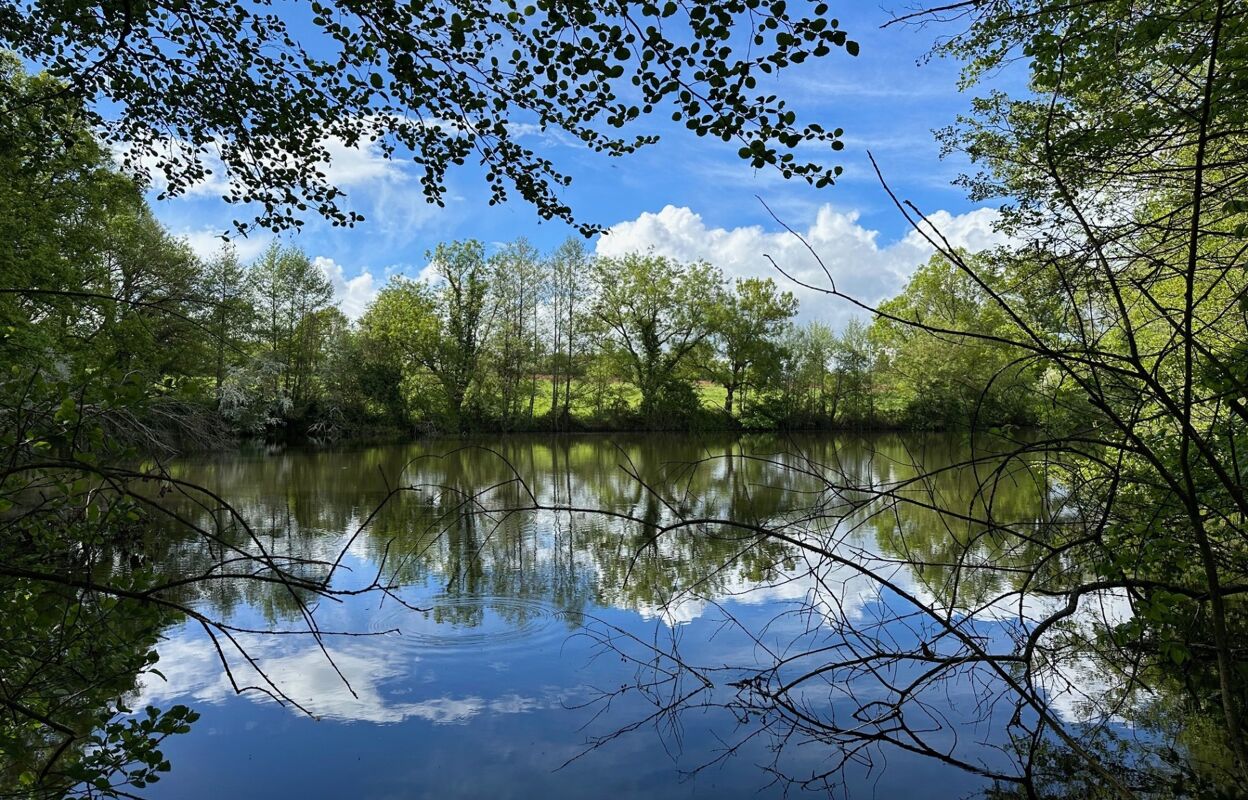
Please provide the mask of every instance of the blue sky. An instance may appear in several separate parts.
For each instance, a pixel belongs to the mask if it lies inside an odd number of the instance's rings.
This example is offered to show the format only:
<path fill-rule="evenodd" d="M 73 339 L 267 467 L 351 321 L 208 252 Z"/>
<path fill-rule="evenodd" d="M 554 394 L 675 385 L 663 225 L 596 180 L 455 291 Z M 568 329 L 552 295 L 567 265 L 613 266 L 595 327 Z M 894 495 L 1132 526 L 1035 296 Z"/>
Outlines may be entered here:
<path fill-rule="evenodd" d="M 831 13 L 862 47 L 857 59 L 838 49 L 826 57 L 785 72 L 773 82 L 802 120 L 845 129 L 846 149 L 828 157 L 846 169 L 838 184 L 818 191 L 769 170 L 755 170 L 735 155 L 738 145 L 698 138 L 658 110 L 651 121 L 663 141 L 630 157 L 614 160 L 588 151 L 556 133 L 531 133 L 532 144 L 575 178 L 566 196 L 579 217 L 613 227 L 594 244 L 602 254 L 649 248 L 683 259 L 706 258 L 730 275 L 775 274 L 763 253 L 771 254 L 797 274 L 817 279 L 816 265 L 769 217 L 755 196 L 762 198 L 791 226 L 810 235 L 841 285 L 871 303 L 895 293 L 928 252 L 890 204 L 866 160 L 870 148 L 896 190 L 939 218 L 955 239 L 973 246 L 993 243 L 991 210 L 975 208 L 951 182 L 966 165 L 955 159 L 942 160 L 932 133 L 969 109 L 970 97 L 957 91 L 958 64 L 941 58 L 920 63 L 941 30 L 899 26 L 880 29 L 891 15 L 876 4 L 833 1 Z M 533 208 L 518 200 L 493 209 L 487 205 L 488 189 L 473 167 L 452 172 L 446 208 L 426 204 L 412 164 L 386 161 L 371 151 L 338 149 L 329 170 L 347 192 L 350 206 L 365 215 L 367 221 L 348 231 L 315 220 L 293 241 L 319 260 L 335 283 L 343 310 L 355 317 L 390 274 L 418 275 L 426 264 L 425 253 L 439 241 L 473 237 L 494 246 L 522 235 L 548 250 L 573 233 L 564 223 L 541 222 Z M 158 217 L 203 253 L 216 247 L 216 237 L 242 211 L 218 200 L 211 182 L 183 197 L 154 203 Z M 840 325 L 853 314 L 846 305 L 800 290 L 804 316 Z M 259 234 L 238 246 L 245 258 L 259 251 L 269 239 Z"/>

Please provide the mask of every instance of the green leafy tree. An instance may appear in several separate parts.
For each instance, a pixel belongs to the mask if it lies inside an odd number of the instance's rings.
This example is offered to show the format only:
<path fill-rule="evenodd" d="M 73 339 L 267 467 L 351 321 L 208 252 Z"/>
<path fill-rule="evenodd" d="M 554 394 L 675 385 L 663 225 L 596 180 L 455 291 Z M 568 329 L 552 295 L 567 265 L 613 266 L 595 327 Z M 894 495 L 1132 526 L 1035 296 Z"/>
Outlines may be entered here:
<path fill-rule="evenodd" d="M 967 153 L 982 169 L 965 180 L 976 199 L 1001 198 L 1005 229 L 1019 245 L 1004 265 L 981 262 L 947 250 L 944 254 L 1006 320 L 1009 344 L 1043 363 L 1045 404 L 1082 413 L 1080 436 L 1069 437 L 1070 415 L 1044 450 L 1049 457 L 1072 464 L 1066 490 L 1097 523 L 1064 556 L 1089 574 L 1060 593 L 1073 603 L 1093 584 L 1138 596 L 1130 624 L 1104 624 L 1101 635 L 1142 662 L 1184 664 L 1193 704 L 1218 708 L 1218 742 L 1230 752 L 1233 774 L 1217 780 L 1233 796 L 1248 779 L 1245 682 L 1242 667 L 1242 595 L 1236 588 L 1248 578 L 1243 521 L 1248 509 L 1242 481 L 1248 392 L 1240 347 L 1245 339 L 1245 221 L 1242 188 L 1248 173 L 1244 136 L 1248 86 L 1244 81 L 1248 9 L 1226 0 L 1146 4 L 1101 0 L 1075 4 L 1038 0 L 1024 3 L 958 3 L 962 28 L 944 47 L 967 60 L 967 85 L 1024 53 L 1029 74 L 1028 91 L 1015 96 L 998 91 L 975 101 L 973 113 L 945 132 L 946 146 Z M 1056 796 L 1069 781 L 1070 763 L 1084 765 L 1104 794 L 1131 795 L 1116 764 L 1064 736 L 1047 777 Z M 1146 683 L 1134 670 L 1122 678 L 1129 687 Z M 980 347 L 993 345 L 981 332 L 967 334 Z M 1029 796 L 1044 796 L 1048 787 L 1027 786 Z"/>
<path fill-rule="evenodd" d="M 140 371 L 155 382 L 166 374 L 183 375 L 193 369 L 199 337 L 191 318 L 197 311 L 193 295 L 198 264 L 185 245 L 167 234 L 154 220 L 134 182 L 117 172 L 89 129 L 84 114 L 71 100 L 49 106 L 21 101 L 51 91 L 58 85 L 44 76 L 29 76 L 8 54 L 0 55 L 0 97 L 14 106 L 0 125 L 0 233 L 7 243 L 0 254 L 0 272 L 4 277 L 0 298 L 0 318 L 10 332 L 10 347 L 24 347 L 24 363 L 52 362 L 67 370 L 90 370 L 105 362 Z"/>
<path fill-rule="evenodd" d="M 778 292 L 773 279 L 748 278 L 737 280 L 733 290 L 724 292 L 712 323 L 718 358 L 711 364 L 710 375 L 726 389 L 724 412 L 732 417 L 736 393 L 750 387 L 766 384 L 777 376 L 782 356 L 782 336 L 797 310 L 797 300 L 790 292 Z"/>
<path fill-rule="evenodd" d="M 439 282 L 436 286 L 425 282 L 397 277 L 392 279 L 370 306 L 360 324 L 371 336 L 402 354 L 406 374 L 421 373 L 433 377 L 441 394 L 441 411 L 456 430 L 467 429 L 467 404 L 470 392 L 479 381 L 492 317 L 489 301 L 489 269 L 481 243 L 470 240 L 439 245 L 429 256 Z"/>
<path fill-rule="evenodd" d="M 836 344 L 836 335 L 828 325 L 813 321 L 790 333 L 785 344 L 786 357 L 782 366 L 783 393 L 786 415 L 795 422 L 825 422 L 836 417 L 838 396 L 831 366 Z"/>
<path fill-rule="evenodd" d="M 868 325 L 856 318 L 850 320 L 832 342 L 831 359 L 834 364 L 831 406 L 828 410 L 829 418 L 839 423 L 866 426 L 878 423 L 876 404 L 876 380 L 878 369 L 876 358 L 876 349 L 872 342 Z"/>
<path fill-rule="evenodd" d="M 47 358 L 46 348 L 63 349 L 74 342 L 70 335 L 77 311 L 89 299 L 108 303 L 107 297 L 93 298 L 84 269 L 97 263 L 105 243 L 110 209 L 133 195 L 133 184 L 107 168 L 106 154 L 88 133 L 88 125 L 74 103 L 22 104 L 26 97 L 54 92 L 60 85 L 46 76 L 28 76 L 17 59 L 8 53 L 0 53 L 0 94 L 12 109 L 0 115 L 0 218 L 0 233 L 6 246 L 0 248 L 0 272 L 5 278 L 0 299 L 0 318 L 7 330 L 20 331 L 26 359 Z M 10 334 L 9 347 L 19 346 L 19 342 Z"/>
<path fill-rule="evenodd" d="M 430 258 L 442 283 L 440 290 L 440 327 L 432 357 L 426 359 L 426 366 L 435 371 L 443 384 L 453 417 L 463 427 L 464 404 L 477 373 L 493 319 L 493 310 L 489 306 L 488 268 L 481 243 L 474 240 L 438 245 Z"/>
<path fill-rule="evenodd" d="M 414 380 L 423 382 L 426 376 L 438 384 L 442 363 L 439 342 L 443 334 L 437 294 L 431 286 L 421 281 L 395 276 L 387 284 L 369 306 L 360 321 L 360 328 L 377 360 L 397 373 L 385 386 L 385 395 L 395 391 L 401 396 L 410 391 Z M 449 396 L 439 405 L 438 412 L 449 417 L 451 411 Z"/>
<path fill-rule="evenodd" d="M 370 416 L 383 419 L 402 429 L 408 428 L 414 420 L 403 387 L 406 370 L 406 353 L 396 348 L 392 342 L 387 311 L 374 311 L 381 296 L 390 287 L 386 287 L 361 318 L 351 339 L 352 348 L 349 353 L 340 353 L 338 358 L 346 358 L 345 369 L 358 394 L 362 409 Z"/>
<path fill-rule="evenodd" d="M 617 258 L 598 257 L 594 265 L 599 291 L 592 310 L 601 331 L 603 343 L 620 357 L 628 377 L 641 394 L 640 412 L 645 420 L 656 421 L 660 412 L 691 413 L 697 403 L 684 371 L 690 368 L 695 349 L 713 335 L 716 311 L 721 301 L 722 281 L 719 271 L 707 263 L 684 264 L 656 254 L 631 254 Z"/>
<path fill-rule="evenodd" d="M 566 426 L 571 419 L 574 381 L 584 374 L 589 343 L 586 334 L 589 324 L 586 316 L 590 301 L 595 291 L 593 260 L 582 240 L 571 238 L 559 246 L 550 259 L 550 269 L 551 401 L 552 424 Z"/>
<path fill-rule="evenodd" d="M 128 203 L 117 209 L 108 221 L 105 245 L 97 255 L 98 273 L 88 276 L 89 285 L 115 300 L 101 305 L 95 342 L 108 347 L 110 352 L 97 351 L 94 358 L 127 369 L 141 369 L 158 381 L 161 376 L 185 377 L 199 373 L 204 355 L 203 334 L 198 318 L 203 307 L 197 292 L 200 264 L 186 243 L 170 235 L 156 220 L 135 189 Z"/>
<path fill-rule="evenodd" d="M 214 401 L 219 408 L 223 385 L 228 370 L 241 365 L 245 359 L 249 333 L 253 327 L 256 311 L 248 282 L 248 274 L 233 248 L 227 245 L 222 247 L 215 256 L 207 261 L 201 274 L 199 294 L 205 300 L 204 325 L 211 337 L 213 390 Z"/>
<path fill-rule="evenodd" d="M 489 260 L 494 323 L 491 329 L 493 372 L 499 384 L 500 416 L 504 425 L 510 427 L 520 422 L 523 416 L 532 422 L 537 391 L 537 377 L 543 353 L 540 332 L 539 312 L 549 292 L 547 265 L 539 252 L 526 240 L 521 238 L 505 246 Z"/>
<path fill-rule="evenodd" d="M 1007 342 L 1013 323 L 979 282 L 939 253 L 913 275 L 902 294 L 878 306 L 882 316 L 875 322 L 870 335 L 882 353 L 882 371 L 892 378 L 889 399 L 903 420 L 914 426 L 928 428 L 954 428 L 971 425 L 1025 424 L 1034 420 L 1032 391 L 1037 377 L 1025 353 Z M 1000 278 L 987 258 L 973 260 L 981 278 L 999 282 Z M 863 374 L 862 364 L 853 364 L 855 374 Z"/>
<path fill-rule="evenodd" d="M 282 246 L 274 242 L 251 267 L 250 274 L 257 324 L 256 337 L 263 347 L 261 355 L 270 415 L 273 419 L 285 421 L 301 419 L 313 397 L 315 360 L 321 345 L 321 327 L 317 321 L 318 315 L 330 306 L 333 295 L 332 286 L 324 273 L 299 248 Z"/>

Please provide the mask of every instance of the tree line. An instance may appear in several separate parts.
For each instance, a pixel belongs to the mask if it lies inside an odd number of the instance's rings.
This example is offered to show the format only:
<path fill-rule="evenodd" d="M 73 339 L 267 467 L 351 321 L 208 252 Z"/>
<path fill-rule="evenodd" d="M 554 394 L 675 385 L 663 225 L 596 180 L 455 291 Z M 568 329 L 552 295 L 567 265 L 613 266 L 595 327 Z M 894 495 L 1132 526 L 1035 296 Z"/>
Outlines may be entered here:
<path fill-rule="evenodd" d="M 839 332 L 820 322 L 797 323 L 798 301 L 769 277 L 727 280 L 713 264 L 680 262 L 654 253 L 633 253 L 618 257 L 594 256 L 575 238 L 545 257 L 521 238 L 488 258 L 478 241 L 443 244 L 429 255 L 433 281 L 393 278 L 361 318 L 355 332 L 360 361 L 377 377 L 371 389 L 384 388 L 394 420 L 434 420 L 449 428 L 544 429 L 682 427 L 740 427 L 754 429 L 838 427 L 960 428 L 970 425 L 1035 424 L 1045 411 L 1034 402 L 1035 369 L 1008 370 L 1008 350 L 918 337 L 895 320 L 853 321 Z M 945 258 L 938 257 L 920 269 L 903 292 L 885 306 L 897 315 L 939 319 L 953 327 L 984 331 L 1000 325 L 985 294 L 975 292 Z"/>
<path fill-rule="evenodd" d="M 229 244 L 202 260 L 154 219 L 139 184 L 122 174 L 92 134 L 80 126 L 57 159 L 24 153 L 7 196 L 11 285 L 35 288 L 2 296 L 10 349 L 25 363 L 45 363 L 92 378 L 157 388 L 149 418 L 227 434 L 280 438 L 412 431 L 870 427 L 951 427 L 1036 421 L 1026 384 L 1037 376 L 1024 372 L 993 382 L 991 373 L 1003 363 L 980 348 L 917 337 L 890 321 L 852 322 L 839 332 L 819 322 L 797 323 L 798 301 L 769 277 L 727 279 L 713 264 L 681 262 L 652 252 L 597 257 L 576 237 L 545 254 L 521 238 L 489 254 L 479 240 L 447 242 L 429 252 L 425 278 L 393 277 L 354 323 L 336 307 L 332 285 L 324 271 L 296 245 L 274 242 L 249 264 Z M 987 327 L 1002 324 L 946 260 L 926 264 L 889 308 L 958 326 Z M 4 78 L 14 92 L 40 80 L 9 61 Z M 32 116 L 10 134 L 38 141 L 45 120 Z"/>
<path fill-rule="evenodd" d="M 797 323 L 798 301 L 769 277 L 728 280 L 713 264 L 681 262 L 652 252 L 596 257 L 580 239 L 570 239 L 547 255 L 520 238 L 490 254 L 476 239 L 442 243 L 430 252 L 424 278 L 393 277 L 354 323 L 334 306 L 332 286 L 323 271 L 298 247 L 274 243 L 251 264 L 243 264 L 229 245 L 201 264 L 193 260 L 186 313 L 209 336 L 188 338 L 181 354 L 164 339 L 166 377 L 176 377 L 188 401 L 212 408 L 233 430 L 245 435 L 347 435 L 363 431 L 419 429 L 458 432 L 475 430 L 921 428 L 1035 424 L 1043 415 L 1032 390 L 1040 375 L 1033 369 L 1007 370 L 1007 349 L 917 335 L 897 320 L 851 321 L 839 332 L 820 322 Z M 904 291 L 882 307 L 900 319 L 915 317 L 960 329 L 988 331 L 1004 323 L 946 259 L 938 257 L 919 269 Z"/>

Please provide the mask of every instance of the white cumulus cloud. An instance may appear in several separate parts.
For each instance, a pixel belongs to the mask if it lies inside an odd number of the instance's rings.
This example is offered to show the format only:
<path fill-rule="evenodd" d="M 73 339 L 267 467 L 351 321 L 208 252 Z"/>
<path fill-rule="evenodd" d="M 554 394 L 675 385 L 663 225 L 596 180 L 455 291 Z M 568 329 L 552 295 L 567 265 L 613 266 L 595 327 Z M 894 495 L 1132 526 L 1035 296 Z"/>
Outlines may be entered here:
<path fill-rule="evenodd" d="M 161 165 L 169 162 L 179 169 L 197 160 L 206 173 L 198 180 L 179 190 L 182 197 L 222 197 L 230 191 L 232 181 L 230 171 L 221 155 L 222 143 L 216 142 L 198 148 L 179 138 L 171 137 L 152 144 L 153 152 L 137 151 L 132 146 L 121 144 L 112 146 L 112 154 L 115 161 L 148 180 L 153 191 L 162 192 L 168 189 L 168 183 Z M 319 141 L 326 157 L 314 166 L 324 174 L 326 182 L 339 188 L 358 187 L 372 188 L 384 183 L 404 183 L 409 176 L 404 158 L 387 158 L 379 142 L 365 139 L 351 145 L 340 137 L 329 135 Z M 277 167 L 294 164 L 291 157 L 284 152 L 254 154 L 257 159 L 269 166 Z"/>
<path fill-rule="evenodd" d="M 329 157 L 320 167 L 331 185 L 342 187 L 369 185 L 379 181 L 401 181 L 406 179 L 405 165 L 402 160 L 391 160 L 384 155 L 379 144 L 375 142 L 363 141 L 354 146 L 349 146 L 341 138 L 330 136 L 321 143 Z"/>
<path fill-rule="evenodd" d="M 352 277 L 348 278 L 342 265 L 331 258 L 319 256 L 312 261 L 326 276 L 333 286 L 335 301 L 344 314 L 351 320 L 355 320 L 362 316 L 367 307 L 378 294 L 381 282 L 367 269 Z"/>
<path fill-rule="evenodd" d="M 798 281 L 820 287 L 828 286 L 829 274 L 839 291 L 871 305 L 900 292 L 911 273 L 931 256 L 934 248 L 915 231 L 896 241 L 882 244 L 879 232 L 861 226 L 858 212 L 843 212 L 824 204 L 817 212 L 815 220 L 804 230 L 794 226 L 818 255 L 823 267 L 798 238 L 780 228 L 768 229 L 758 225 L 728 229 L 708 226 L 701 216 L 688 208 L 668 205 L 658 212 L 645 212 L 635 219 L 614 224 L 597 242 L 596 253 L 614 257 L 629 252 L 650 250 L 681 261 L 705 260 L 721 268 L 728 277 L 774 276 L 781 287 L 791 290 L 801 300 L 801 317 L 821 320 L 838 328 L 862 313 L 847 301 L 796 285 L 778 273 L 768 258 Z M 993 228 L 999 216 L 995 209 L 982 208 L 958 215 L 939 210 L 928 217 L 953 246 L 976 250 L 1005 243 L 1005 237 Z"/>
<path fill-rule="evenodd" d="M 227 242 L 218 228 L 205 227 L 198 229 L 189 229 L 180 231 L 175 234 L 184 240 L 198 257 L 205 260 L 215 257 Z M 270 244 L 272 237 L 262 234 L 246 237 L 233 237 L 227 241 L 243 263 L 249 263 L 260 255 Z"/>
<path fill-rule="evenodd" d="M 317 718 L 380 724 L 396 723 L 415 718 L 439 725 L 464 723 L 481 714 L 505 715 L 530 713 L 552 705 L 554 700 L 510 693 L 496 697 L 442 695 L 411 702 L 393 695 L 391 681 L 410 675 L 416 666 L 404 658 L 403 651 L 385 647 L 360 645 L 349 651 L 333 649 L 325 652 L 304 642 L 277 642 L 259 635 L 237 638 L 281 691 Z M 203 637 L 186 628 L 161 645 L 160 674 L 148 673 L 141 676 L 133 706 L 138 707 L 189 699 L 199 703 L 223 703 L 236 695 L 214 647 Z M 237 659 L 230 667 L 240 686 L 264 686 L 266 681 L 252 664 Z M 259 703 L 270 702 L 269 695 L 252 691 L 243 696 Z"/>

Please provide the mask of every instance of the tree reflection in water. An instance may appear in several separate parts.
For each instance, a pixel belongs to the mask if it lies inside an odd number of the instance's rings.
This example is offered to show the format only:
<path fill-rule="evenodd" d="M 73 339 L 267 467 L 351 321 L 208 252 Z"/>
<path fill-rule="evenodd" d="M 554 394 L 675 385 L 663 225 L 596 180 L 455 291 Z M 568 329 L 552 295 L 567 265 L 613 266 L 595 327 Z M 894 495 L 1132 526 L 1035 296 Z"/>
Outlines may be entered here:
<path fill-rule="evenodd" d="M 423 613 L 391 604 L 368 619 L 372 630 L 403 629 L 407 648 L 486 647 L 514 636 L 572 634 L 629 668 L 630 680 L 585 694 L 544 697 L 446 697 L 431 705 L 395 704 L 363 718 L 457 719 L 489 709 L 526 711 L 556 703 L 601 714 L 574 760 L 636 731 L 655 730 L 669 749 L 680 749 L 686 715 L 726 711 L 734 721 L 717 748 L 696 757 L 701 769 L 765 742 L 770 756 L 763 768 L 784 785 L 826 792 L 904 750 L 980 777 L 1002 795 L 1097 793 L 1109 796 L 1217 792 L 1229 762 L 1216 737 L 1201 733 L 1202 710 L 1166 665 L 1147 655 L 1130 593 L 1087 583 L 1081 564 L 1095 522 L 1068 471 L 1028 441 L 936 436 L 856 438 L 514 438 L 453 448 L 444 443 L 344 452 L 314 452 L 183 465 L 188 476 L 240 498 L 243 515 L 264 521 L 271 548 L 282 555 L 312 560 L 343 549 L 362 584 L 393 587 L 393 596 Z M 246 606 L 275 624 L 292 613 L 281 593 L 240 581 L 212 585 L 211 603 L 223 612 Z M 683 621 L 719 620 L 714 643 L 686 641 Z M 194 572 L 198 551 L 167 544 L 160 562 Z M 601 612 L 628 608 L 653 621 L 648 635 Z M 324 700 L 331 680 L 303 688 Z M 821 747 L 815 768 L 807 755 Z"/>

